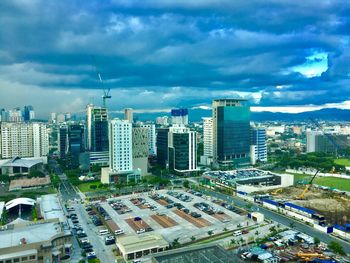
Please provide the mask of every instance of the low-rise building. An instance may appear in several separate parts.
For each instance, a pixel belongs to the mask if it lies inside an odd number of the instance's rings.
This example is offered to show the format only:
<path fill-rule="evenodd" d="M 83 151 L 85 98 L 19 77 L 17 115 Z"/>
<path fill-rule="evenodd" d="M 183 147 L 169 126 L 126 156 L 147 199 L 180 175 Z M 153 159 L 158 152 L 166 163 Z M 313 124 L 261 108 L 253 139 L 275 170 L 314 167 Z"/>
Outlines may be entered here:
<path fill-rule="evenodd" d="M 118 238 L 117 243 L 117 247 L 119 251 L 125 260 L 133 260 L 151 254 L 163 251 L 169 247 L 169 243 L 160 235 L 148 235 L 136 236 L 127 236 Z"/>
<path fill-rule="evenodd" d="M 5 263 L 9 262 L 44 263 L 59 262 L 60 258 L 71 253 L 72 241 L 72 236 L 71 232 L 64 229 L 58 219 L 44 220 L 46 221 L 30 222 L 24 221 L 17 223 L 4 226 L 0 228 L 0 262 Z"/>

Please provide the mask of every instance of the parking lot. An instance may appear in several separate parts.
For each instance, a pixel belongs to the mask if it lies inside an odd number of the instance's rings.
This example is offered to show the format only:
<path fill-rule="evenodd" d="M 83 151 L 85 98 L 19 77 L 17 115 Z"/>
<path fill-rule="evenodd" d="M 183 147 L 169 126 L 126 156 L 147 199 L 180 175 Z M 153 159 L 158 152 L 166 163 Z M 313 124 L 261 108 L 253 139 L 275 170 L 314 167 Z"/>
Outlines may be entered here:
<path fill-rule="evenodd" d="M 154 233 L 161 234 L 170 243 L 177 239 L 181 243 L 190 242 L 192 237 L 198 238 L 207 237 L 209 231 L 214 234 L 229 230 L 233 230 L 239 227 L 256 224 L 247 218 L 245 213 L 240 209 L 229 204 L 214 202 L 207 197 L 195 192 L 186 192 L 182 190 L 171 191 L 161 190 L 155 192 L 149 192 L 125 196 L 109 199 L 99 204 L 108 215 L 106 222 L 113 221 L 107 224 L 113 225 L 115 229 L 121 229 L 127 235 L 142 235 L 146 233 Z"/>

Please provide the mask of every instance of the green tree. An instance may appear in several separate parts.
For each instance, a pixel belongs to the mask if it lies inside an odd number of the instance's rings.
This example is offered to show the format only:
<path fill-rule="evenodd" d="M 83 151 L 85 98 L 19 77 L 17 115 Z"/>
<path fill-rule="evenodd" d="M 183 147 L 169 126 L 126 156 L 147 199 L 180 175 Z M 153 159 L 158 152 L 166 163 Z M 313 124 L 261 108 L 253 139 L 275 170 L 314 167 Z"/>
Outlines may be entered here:
<path fill-rule="evenodd" d="M 320 243 L 320 239 L 318 237 L 314 237 L 314 242 L 317 247 Z"/>
<path fill-rule="evenodd" d="M 191 235 L 191 240 L 192 242 L 196 240 L 196 237 L 192 236 Z"/>
<path fill-rule="evenodd" d="M 35 206 L 33 207 L 32 208 L 31 212 L 32 218 L 33 221 L 37 221 L 38 220 L 38 216 L 36 207 Z"/>
<path fill-rule="evenodd" d="M 213 235 L 213 231 L 211 230 L 210 230 L 207 232 L 209 236 Z"/>
<path fill-rule="evenodd" d="M 183 183 L 183 187 L 185 188 L 189 188 L 189 184 L 190 184 L 188 180 L 184 180 Z"/>
<path fill-rule="evenodd" d="M 290 228 L 294 228 L 295 227 L 295 223 L 294 222 L 290 222 L 289 225 Z"/>
<path fill-rule="evenodd" d="M 343 248 L 339 243 L 332 241 L 328 246 L 328 248 L 332 251 L 337 254 L 343 255 L 347 255 L 346 254 Z"/>

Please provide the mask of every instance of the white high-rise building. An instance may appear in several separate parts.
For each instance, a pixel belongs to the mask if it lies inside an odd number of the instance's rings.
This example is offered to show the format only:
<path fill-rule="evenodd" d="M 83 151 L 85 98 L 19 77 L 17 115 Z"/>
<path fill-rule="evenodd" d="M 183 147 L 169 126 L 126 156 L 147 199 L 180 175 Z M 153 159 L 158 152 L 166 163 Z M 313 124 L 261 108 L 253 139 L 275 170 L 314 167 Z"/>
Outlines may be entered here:
<path fill-rule="evenodd" d="M 33 155 L 34 157 L 38 157 L 47 156 L 47 155 L 49 151 L 49 137 L 46 125 L 41 123 L 33 123 Z"/>
<path fill-rule="evenodd" d="M 306 133 L 306 153 L 315 152 L 316 148 L 316 135 L 322 134 L 322 132 L 321 131 L 317 131 L 307 130 Z"/>
<path fill-rule="evenodd" d="M 47 156 L 49 149 L 48 134 L 46 124 L 40 123 L 1 123 L 0 136 L 1 154 L 1 158 L 5 159 L 9 158 L 18 157 L 38 157 Z"/>
<path fill-rule="evenodd" d="M 155 125 L 153 124 L 141 124 L 140 127 L 144 128 L 148 128 L 148 133 L 149 143 L 148 141 L 149 149 L 149 155 L 156 155 L 156 132 Z"/>
<path fill-rule="evenodd" d="M 213 156 L 213 119 L 210 117 L 206 117 L 208 118 L 202 118 L 203 120 L 203 136 L 204 152 L 204 156 L 211 157 Z"/>
<path fill-rule="evenodd" d="M 132 149 L 132 124 L 126 120 L 122 120 L 116 119 L 109 122 L 109 143 L 110 165 L 110 170 L 114 172 L 123 172 L 130 171 L 133 169 L 133 165 L 132 158 L 133 160 Z"/>
<path fill-rule="evenodd" d="M 56 123 L 57 115 L 55 112 L 52 112 L 50 115 L 50 122 L 52 123 Z"/>

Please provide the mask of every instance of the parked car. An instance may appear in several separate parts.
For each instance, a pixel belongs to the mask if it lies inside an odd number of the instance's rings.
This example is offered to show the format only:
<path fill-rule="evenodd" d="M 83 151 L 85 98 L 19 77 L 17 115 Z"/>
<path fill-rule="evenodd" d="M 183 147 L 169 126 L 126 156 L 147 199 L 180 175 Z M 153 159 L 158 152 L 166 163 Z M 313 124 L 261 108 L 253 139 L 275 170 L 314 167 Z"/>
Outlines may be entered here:
<path fill-rule="evenodd" d="M 145 229 L 140 229 L 135 232 L 138 234 L 140 234 L 145 233 Z"/>

